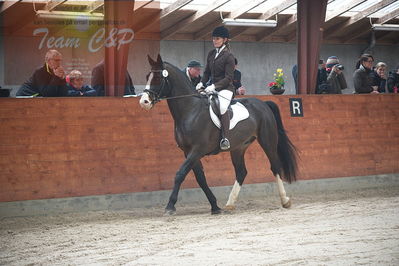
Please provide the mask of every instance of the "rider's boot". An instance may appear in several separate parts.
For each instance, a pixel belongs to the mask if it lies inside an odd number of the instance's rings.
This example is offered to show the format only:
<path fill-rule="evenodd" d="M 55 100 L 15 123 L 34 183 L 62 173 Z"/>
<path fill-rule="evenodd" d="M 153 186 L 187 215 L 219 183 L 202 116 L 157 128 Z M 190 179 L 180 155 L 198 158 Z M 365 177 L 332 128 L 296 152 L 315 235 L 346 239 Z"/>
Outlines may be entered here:
<path fill-rule="evenodd" d="M 229 112 L 227 111 L 222 115 L 221 116 L 221 125 L 222 135 L 222 139 L 220 142 L 220 146 L 221 150 L 227 150 L 230 148 L 229 135 L 229 129 L 230 121 Z"/>

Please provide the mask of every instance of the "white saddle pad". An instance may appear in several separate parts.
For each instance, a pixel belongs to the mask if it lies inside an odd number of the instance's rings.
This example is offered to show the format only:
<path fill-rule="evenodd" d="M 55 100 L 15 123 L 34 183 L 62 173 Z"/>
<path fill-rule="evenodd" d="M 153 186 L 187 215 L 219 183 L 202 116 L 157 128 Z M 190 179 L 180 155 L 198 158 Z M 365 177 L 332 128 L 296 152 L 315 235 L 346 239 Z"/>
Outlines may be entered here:
<path fill-rule="evenodd" d="M 248 118 L 249 117 L 249 113 L 246 107 L 237 101 L 235 104 L 231 105 L 231 107 L 233 112 L 233 116 L 230 121 L 230 125 L 229 128 L 230 130 L 234 128 L 237 124 L 239 122 Z M 219 128 L 221 128 L 221 124 L 220 120 L 217 115 L 213 112 L 211 105 L 209 106 L 210 116 L 214 124 Z"/>

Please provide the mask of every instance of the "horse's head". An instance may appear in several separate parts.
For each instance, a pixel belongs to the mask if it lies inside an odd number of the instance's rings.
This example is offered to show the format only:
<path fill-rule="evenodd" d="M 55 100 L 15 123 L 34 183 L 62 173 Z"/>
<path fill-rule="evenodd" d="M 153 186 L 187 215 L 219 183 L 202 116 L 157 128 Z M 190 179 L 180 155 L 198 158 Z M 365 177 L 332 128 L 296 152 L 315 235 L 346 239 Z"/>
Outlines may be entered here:
<path fill-rule="evenodd" d="M 168 75 L 169 75 L 168 71 L 164 68 L 164 64 L 160 55 L 159 54 L 156 61 L 154 61 L 148 54 L 148 60 L 151 66 L 151 70 L 147 76 L 147 83 L 142 96 L 141 95 L 140 103 L 141 107 L 148 110 L 152 108 L 160 99 L 167 97 L 169 92 L 168 85 Z"/>

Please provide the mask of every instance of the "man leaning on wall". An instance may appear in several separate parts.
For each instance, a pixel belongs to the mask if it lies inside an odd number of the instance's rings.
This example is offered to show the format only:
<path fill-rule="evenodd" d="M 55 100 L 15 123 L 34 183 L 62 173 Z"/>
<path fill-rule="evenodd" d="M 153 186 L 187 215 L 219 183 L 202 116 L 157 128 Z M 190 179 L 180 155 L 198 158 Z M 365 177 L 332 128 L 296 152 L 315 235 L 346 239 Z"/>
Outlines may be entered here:
<path fill-rule="evenodd" d="M 45 56 L 45 61 L 44 65 L 34 71 L 33 75 L 21 86 L 17 92 L 16 96 L 35 96 L 52 97 L 67 96 L 67 92 L 68 90 L 66 85 L 64 68 L 61 66 L 62 60 L 62 54 L 56 50 L 49 50 Z"/>

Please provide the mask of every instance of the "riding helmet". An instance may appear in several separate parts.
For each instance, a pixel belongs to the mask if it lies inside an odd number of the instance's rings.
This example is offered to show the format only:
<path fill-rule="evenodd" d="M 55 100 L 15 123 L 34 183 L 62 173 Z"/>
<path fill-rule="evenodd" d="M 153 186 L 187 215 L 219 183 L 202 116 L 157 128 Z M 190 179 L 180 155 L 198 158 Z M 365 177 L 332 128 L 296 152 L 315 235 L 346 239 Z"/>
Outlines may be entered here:
<path fill-rule="evenodd" d="M 212 37 L 216 37 L 229 38 L 229 32 L 227 28 L 223 26 L 219 26 L 214 29 L 212 33 Z"/>

